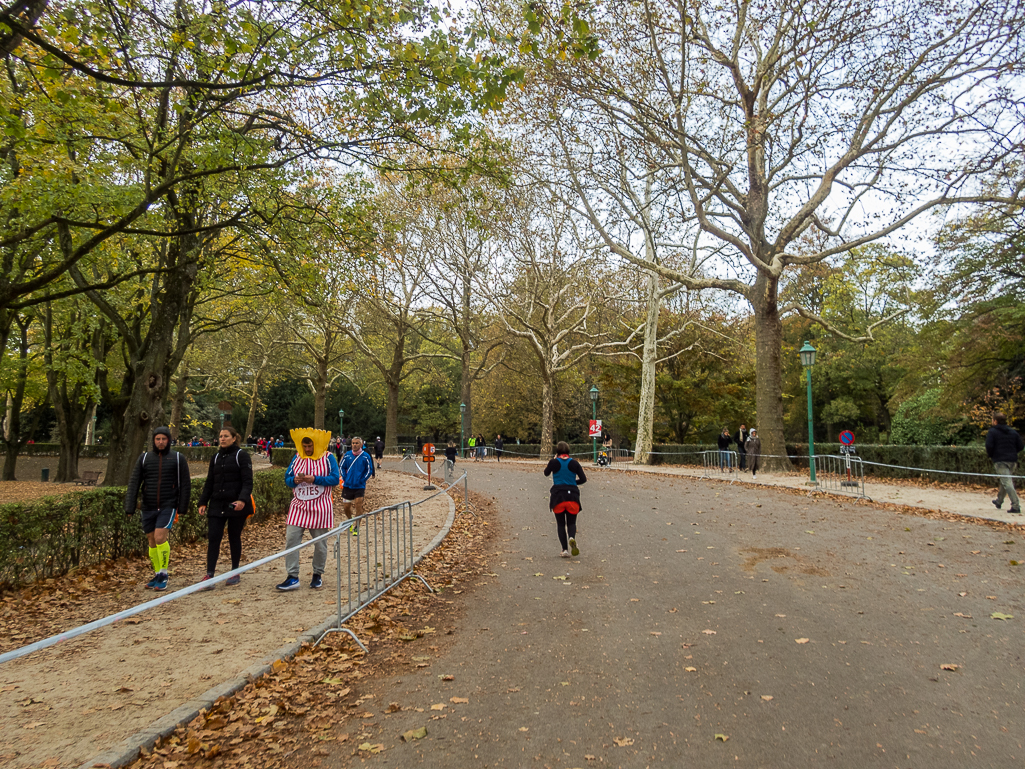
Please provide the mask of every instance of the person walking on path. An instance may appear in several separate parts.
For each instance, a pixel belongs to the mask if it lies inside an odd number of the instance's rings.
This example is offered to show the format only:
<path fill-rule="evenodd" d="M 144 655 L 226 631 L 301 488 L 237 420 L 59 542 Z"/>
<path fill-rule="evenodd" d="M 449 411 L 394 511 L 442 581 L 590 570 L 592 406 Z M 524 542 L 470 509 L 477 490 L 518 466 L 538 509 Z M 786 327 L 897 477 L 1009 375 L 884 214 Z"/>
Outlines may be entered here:
<path fill-rule="evenodd" d="M 374 457 L 376 461 L 378 470 L 380 469 L 383 456 L 384 447 L 384 443 L 381 437 L 377 435 L 374 445 Z"/>
<path fill-rule="evenodd" d="M 550 509 L 555 515 L 559 540 L 562 547 L 561 557 L 579 556 L 579 549 L 575 538 L 577 514 L 581 511 L 579 488 L 587 479 L 579 462 L 569 456 L 570 446 L 564 441 L 560 441 L 556 448 L 556 456 L 551 459 L 544 470 L 545 477 L 552 476 L 553 484 L 550 493 Z"/>
<path fill-rule="evenodd" d="M 753 478 L 756 476 L 760 464 L 761 442 L 756 429 L 752 428 L 748 437 L 745 443 L 746 454 Z"/>
<path fill-rule="evenodd" d="M 741 424 L 737 432 L 733 437 L 733 441 L 737 445 L 739 470 L 743 470 L 747 469 L 746 442 L 748 436 L 748 432 L 745 425 Z"/>
<path fill-rule="evenodd" d="M 475 447 L 476 441 L 475 437 L 472 434 L 467 441 L 467 445 L 469 449 L 470 455 L 476 463 L 477 460 L 476 455 L 476 451 Z"/>
<path fill-rule="evenodd" d="M 347 518 L 353 519 L 352 508 L 355 504 L 355 517 L 362 516 L 367 479 L 375 476 L 374 462 L 370 457 L 369 452 L 363 451 L 363 440 L 359 437 L 353 437 L 351 441 L 352 448 L 344 457 L 341 465 L 343 509 Z M 352 535 L 358 535 L 358 524 L 352 528 Z"/>
<path fill-rule="evenodd" d="M 486 442 L 482 434 L 478 434 L 476 441 L 476 446 L 477 456 L 482 463 L 485 459 L 486 453 Z"/>
<path fill-rule="evenodd" d="M 124 505 L 125 514 L 131 516 L 137 507 L 140 490 L 142 528 L 147 537 L 149 547 L 148 554 L 156 576 L 145 585 L 149 589 L 160 591 L 166 590 L 168 583 L 170 555 L 169 536 L 179 512 L 188 509 L 191 493 L 191 480 L 187 459 L 170 448 L 171 434 L 167 427 L 157 427 L 153 436 L 153 450 L 144 452 L 135 463 L 129 483 Z"/>
<path fill-rule="evenodd" d="M 332 488 L 339 484 L 339 470 L 334 455 L 327 451 L 331 433 L 323 430 L 303 429 L 291 431 L 292 439 L 300 451 L 293 458 L 286 473 L 285 484 L 294 491 L 286 521 L 286 549 L 292 549 L 301 544 L 304 531 L 308 529 L 314 539 L 334 527 Z M 300 554 L 298 550 L 285 556 L 287 578 L 275 588 L 280 591 L 291 591 L 299 588 Z M 326 567 L 328 548 L 325 540 L 314 544 L 312 589 L 322 588 L 322 576 Z"/>
<path fill-rule="evenodd" d="M 733 439 L 730 435 L 728 428 L 723 427 L 722 432 L 718 437 L 717 441 L 719 452 L 719 463 L 721 472 L 726 472 L 726 470 L 732 468 L 729 450 L 729 446 L 733 443 Z"/>
<path fill-rule="evenodd" d="M 498 433 L 494 442 L 494 451 L 496 460 L 500 462 L 500 460 L 504 446 L 504 442 L 501 435 Z"/>
<path fill-rule="evenodd" d="M 450 439 L 445 449 L 445 455 L 447 460 L 455 464 L 458 452 L 458 448 L 453 439 Z"/>
<path fill-rule="evenodd" d="M 1015 429 L 1007 425 L 1006 415 L 1001 412 L 995 412 L 992 417 L 992 425 L 987 434 L 986 441 L 986 450 L 989 457 L 993 462 L 996 473 L 1000 475 L 997 498 L 991 501 L 997 509 L 1001 509 L 1005 495 L 1010 500 L 1009 514 L 1021 515 L 1019 498 L 1015 489 L 1013 476 L 1017 467 L 1018 455 L 1025 447 L 1022 437 Z"/>
<path fill-rule="evenodd" d="M 253 488 L 253 470 L 251 457 L 240 445 L 241 436 L 233 426 L 226 426 L 220 430 L 218 438 L 218 452 L 211 458 L 207 478 L 198 503 L 198 513 L 207 517 L 208 529 L 207 566 L 205 575 L 201 581 L 207 581 L 214 577 L 224 531 L 227 526 L 232 570 L 236 570 L 241 562 L 242 544 L 241 534 L 248 518 L 255 512 L 252 494 Z M 230 577 L 225 583 L 230 586 L 239 585 L 241 576 L 236 574 Z"/>

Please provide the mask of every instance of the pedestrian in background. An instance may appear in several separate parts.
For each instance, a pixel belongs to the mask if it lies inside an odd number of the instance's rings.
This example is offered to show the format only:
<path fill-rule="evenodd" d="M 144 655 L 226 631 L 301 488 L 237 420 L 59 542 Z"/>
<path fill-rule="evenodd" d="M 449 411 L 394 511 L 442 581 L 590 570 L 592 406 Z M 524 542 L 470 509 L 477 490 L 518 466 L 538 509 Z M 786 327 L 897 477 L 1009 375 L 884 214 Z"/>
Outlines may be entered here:
<path fill-rule="evenodd" d="M 992 416 L 992 425 L 987 434 L 986 441 L 986 450 L 989 457 L 993 462 L 996 473 L 1000 476 L 997 497 L 991 501 L 997 509 L 1001 509 L 1005 495 L 1010 500 L 1009 514 L 1021 515 L 1019 498 L 1015 489 L 1013 476 L 1017 468 L 1018 455 L 1025 447 L 1022 437 L 1015 429 L 1007 425 L 1006 414 L 996 411 Z"/>
<path fill-rule="evenodd" d="M 723 427 L 722 432 L 717 439 L 717 443 L 719 451 L 719 457 L 720 471 L 724 472 L 732 467 L 731 462 L 729 447 L 733 442 L 732 438 L 727 427 Z"/>
<path fill-rule="evenodd" d="M 500 462 L 500 460 L 504 446 L 504 442 L 500 433 L 496 437 L 494 444 L 494 451 L 496 458 L 496 460 Z"/>
<path fill-rule="evenodd" d="M 745 448 L 748 464 L 752 472 L 752 477 L 755 478 L 760 465 L 761 445 L 760 439 L 757 434 L 757 430 L 752 428 L 746 442 Z"/>
<path fill-rule="evenodd" d="M 207 517 L 208 529 L 207 570 L 201 582 L 214 578 L 224 532 L 227 527 L 232 571 L 239 567 L 242 550 L 242 532 L 248 518 L 255 512 L 252 495 L 253 485 L 253 472 L 251 456 L 239 445 L 241 436 L 232 426 L 226 426 L 220 430 L 218 438 L 219 450 L 210 460 L 207 478 L 198 502 L 198 513 Z M 239 585 L 240 575 L 233 575 L 225 583 L 230 586 Z"/>
<path fill-rule="evenodd" d="M 741 424 L 737 432 L 733 437 L 733 441 L 737 445 L 739 469 L 744 471 L 747 467 L 746 444 L 748 433 L 745 425 Z"/>
<path fill-rule="evenodd" d="M 374 445 L 374 456 L 377 463 L 377 468 L 380 469 L 383 456 L 384 447 L 384 443 L 381 437 L 377 435 Z"/>

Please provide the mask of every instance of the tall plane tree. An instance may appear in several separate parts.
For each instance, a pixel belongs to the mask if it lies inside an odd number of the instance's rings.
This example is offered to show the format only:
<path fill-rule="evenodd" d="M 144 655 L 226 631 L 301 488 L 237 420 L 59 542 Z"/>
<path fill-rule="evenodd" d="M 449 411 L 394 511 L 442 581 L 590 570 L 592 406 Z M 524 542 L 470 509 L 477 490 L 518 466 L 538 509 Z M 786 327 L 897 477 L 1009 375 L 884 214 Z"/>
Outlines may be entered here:
<path fill-rule="evenodd" d="M 535 59 L 534 81 L 552 94 L 552 110 L 583 119 L 594 110 L 614 120 L 617 131 L 649 146 L 650 155 L 662 173 L 679 179 L 687 206 L 679 217 L 697 221 L 704 243 L 724 247 L 718 271 L 702 277 L 648 262 L 610 237 L 605 243 L 619 257 L 693 289 L 720 289 L 740 295 L 750 303 L 755 319 L 758 420 L 765 454 L 785 455 L 782 394 L 782 319 L 778 288 L 787 269 L 830 259 L 854 248 L 894 236 L 919 216 L 944 206 L 985 201 L 1021 202 L 1025 185 L 1008 173 L 994 189 L 978 182 L 1022 155 L 1025 123 L 1013 80 L 1019 69 L 1025 11 L 1023 4 L 969 0 L 881 3 L 876 0 L 786 0 L 781 3 L 696 0 L 667 0 L 593 6 L 589 19 L 575 18 L 540 0 L 529 6 L 527 39 L 516 38 Z M 547 55 L 580 49 L 589 56 Z"/>

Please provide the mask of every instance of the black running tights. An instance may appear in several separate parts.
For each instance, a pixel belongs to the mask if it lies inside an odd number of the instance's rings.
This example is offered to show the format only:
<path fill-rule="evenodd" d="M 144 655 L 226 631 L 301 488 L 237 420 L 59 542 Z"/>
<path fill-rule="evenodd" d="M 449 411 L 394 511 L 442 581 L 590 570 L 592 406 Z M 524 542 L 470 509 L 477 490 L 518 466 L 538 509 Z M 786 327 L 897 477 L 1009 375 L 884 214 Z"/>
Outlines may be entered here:
<path fill-rule="evenodd" d="M 208 517 L 208 536 L 207 573 L 214 575 L 225 528 L 227 526 L 230 552 L 233 570 L 238 567 L 241 559 L 242 545 L 241 534 L 247 519 L 244 515 L 225 517 Z"/>
<path fill-rule="evenodd" d="M 559 540 L 563 550 L 569 550 L 568 538 L 575 538 L 576 530 L 576 514 L 562 512 L 555 515 Z"/>

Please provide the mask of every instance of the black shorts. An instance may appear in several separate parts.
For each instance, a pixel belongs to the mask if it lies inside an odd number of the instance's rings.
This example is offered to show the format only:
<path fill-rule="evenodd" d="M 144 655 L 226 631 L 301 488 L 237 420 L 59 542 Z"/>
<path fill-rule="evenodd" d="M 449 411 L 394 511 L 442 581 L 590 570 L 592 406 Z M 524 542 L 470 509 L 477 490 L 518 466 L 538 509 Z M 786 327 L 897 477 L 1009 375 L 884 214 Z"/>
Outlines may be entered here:
<path fill-rule="evenodd" d="M 158 528 L 171 530 L 177 518 L 177 511 L 174 509 L 165 509 L 157 511 L 142 511 L 141 516 L 142 526 L 144 533 L 152 533 Z"/>
<path fill-rule="evenodd" d="M 362 499 L 365 495 L 365 488 L 356 489 L 344 488 L 342 490 L 342 498 L 346 501 L 354 501 L 358 499 Z"/>

